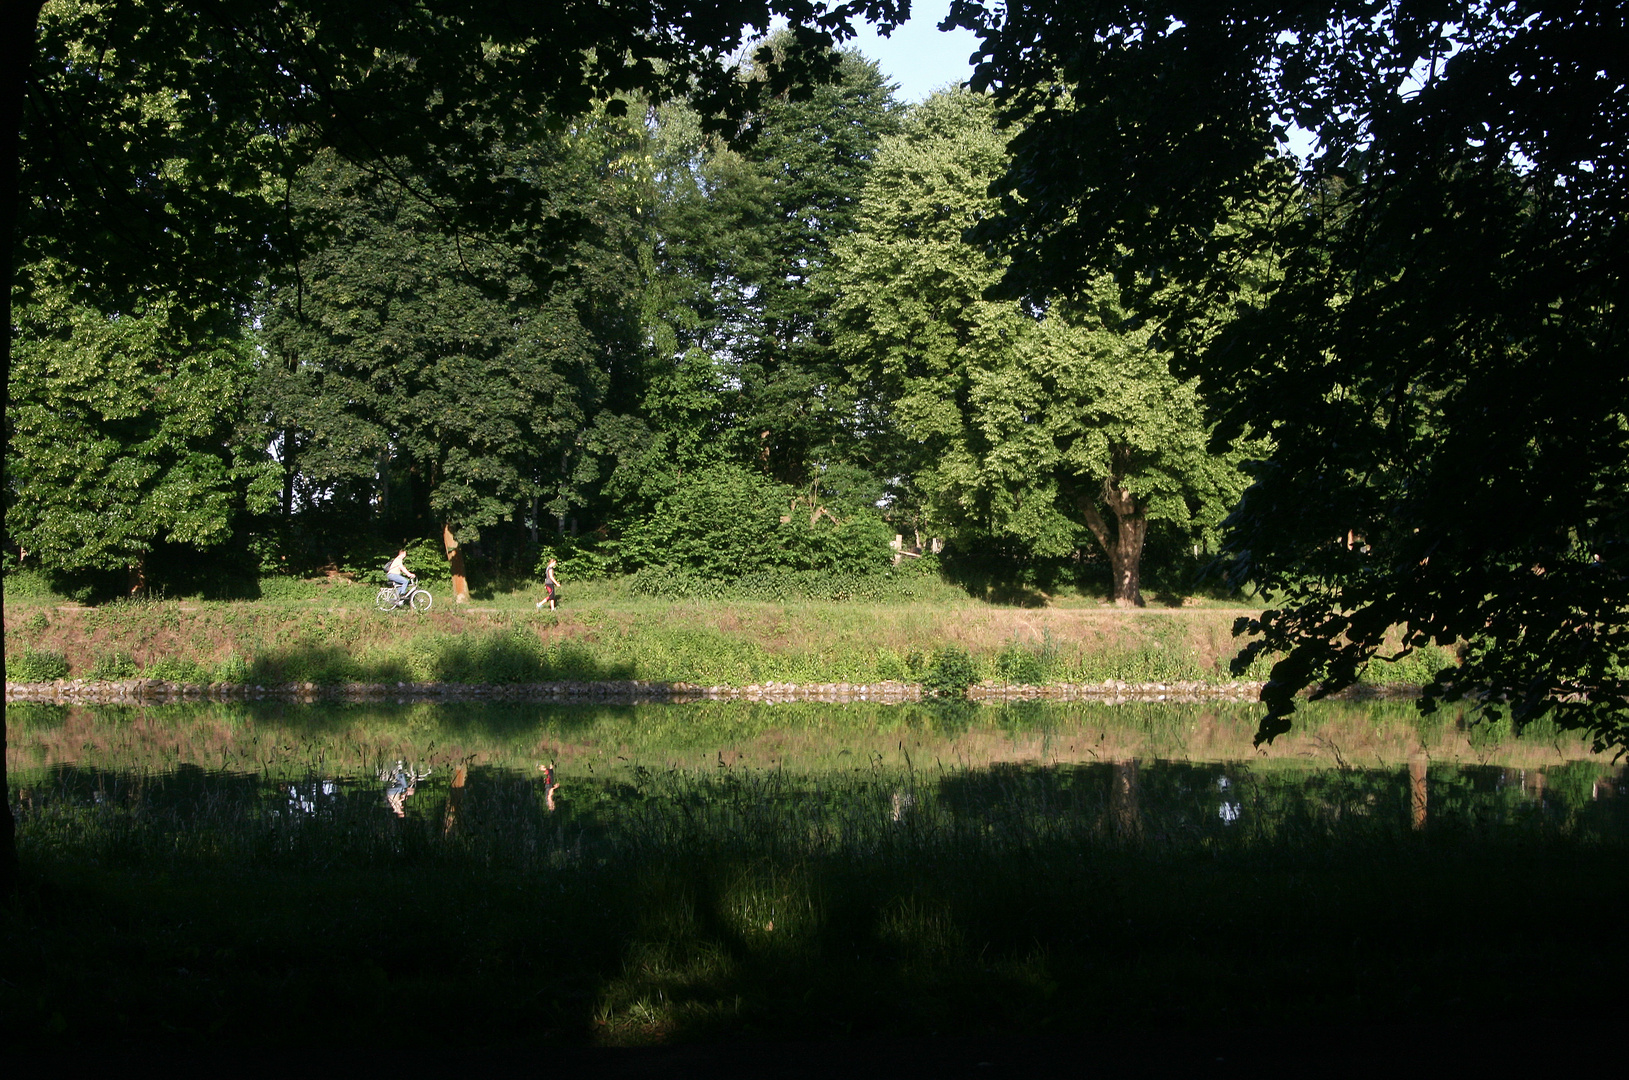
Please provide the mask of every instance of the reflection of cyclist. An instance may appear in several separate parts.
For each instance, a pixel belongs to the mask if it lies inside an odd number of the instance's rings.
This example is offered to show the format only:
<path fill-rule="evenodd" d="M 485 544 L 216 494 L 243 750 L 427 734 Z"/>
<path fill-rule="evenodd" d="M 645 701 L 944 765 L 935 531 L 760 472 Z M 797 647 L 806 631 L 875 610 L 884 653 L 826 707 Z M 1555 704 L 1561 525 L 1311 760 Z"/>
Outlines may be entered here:
<path fill-rule="evenodd" d="M 401 548 L 385 570 L 386 578 L 396 586 L 398 600 L 398 604 L 406 598 L 410 581 L 416 581 L 416 575 L 407 569 L 405 565 L 406 548 Z"/>
<path fill-rule="evenodd" d="M 414 770 L 404 767 L 403 762 L 398 762 L 393 773 L 382 774 L 381 778 L 387 781 L 385 800 L 390 810 L 398 817 L 405 817 L 405 800 L 415 794 L 417 780 L 424 778 L 416 774 Z"/>

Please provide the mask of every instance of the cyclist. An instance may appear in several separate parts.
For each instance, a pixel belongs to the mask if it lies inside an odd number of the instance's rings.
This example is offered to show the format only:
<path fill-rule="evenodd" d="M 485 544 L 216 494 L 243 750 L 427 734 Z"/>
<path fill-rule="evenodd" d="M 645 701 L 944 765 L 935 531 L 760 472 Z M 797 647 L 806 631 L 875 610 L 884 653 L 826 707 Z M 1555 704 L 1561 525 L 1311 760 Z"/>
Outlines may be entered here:
<path fill-rule="evenodd" d="M 387 579 L 396 586 L 398 607 L 407 600 L 410 581 L 416 581 L 416 575 L 406 568 L 405 563 L 406 547 L 400 549 L 394 558 L 387 566 L 385 572 Z"/>

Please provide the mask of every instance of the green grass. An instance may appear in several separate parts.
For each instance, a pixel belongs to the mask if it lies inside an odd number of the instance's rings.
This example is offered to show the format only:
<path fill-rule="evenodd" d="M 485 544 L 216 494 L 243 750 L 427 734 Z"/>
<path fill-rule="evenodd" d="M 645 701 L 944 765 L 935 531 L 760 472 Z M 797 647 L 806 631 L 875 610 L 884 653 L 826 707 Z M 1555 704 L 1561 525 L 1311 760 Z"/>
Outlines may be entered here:
<path fill-rule="evenodd" d="M 933 679 L 933 656 L 966 654 L 953 682 L 992 680 L 1014 682 L 1229 681 L 1228 663 L 1241 644 L 1231 636 L 1232 612 L 1210 608 L 1124 612 L 1059 604 L 1037 609 L 976 601 L 936 578 L 916 576 L 922 595 L 910 600 L 664 598 L 641 595 L 628 578 L 567 584 L 561 611 L 539 612 L 530 589 L 477 597 L 470 605 L 454 605 L 444 591 L 430 614 L 374 611 L 375 585 L 268 579 L 262 599 L 251 601 L 124 600 L 88 608 L 62 605 L 22 581 L 14 597 L 15 574 L 6 579 L 6 639 L 12 680 L 43 669 L 32 657 L 61 656 L 71 676 L 255 683 L 424 682 L 510 683 L 577 679 L 618 679 L 739 685 L 756 682 L 867 682 Z M 1363 677 L 1370 683 L 1423 683 L 1450 656 L 1434 648 L 1370 666 Z M 1271 659 L 1258 660 L 1246 677 L 1263 679 Z"/>

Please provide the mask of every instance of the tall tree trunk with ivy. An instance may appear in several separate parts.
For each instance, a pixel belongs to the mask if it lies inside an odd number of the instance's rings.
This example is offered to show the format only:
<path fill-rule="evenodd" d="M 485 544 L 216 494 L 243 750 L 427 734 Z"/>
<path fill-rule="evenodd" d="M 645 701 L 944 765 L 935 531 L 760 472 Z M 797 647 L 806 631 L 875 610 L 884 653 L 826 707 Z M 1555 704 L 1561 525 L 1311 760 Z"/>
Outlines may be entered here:
<path fill-rule="evenodd" d="M 449 523 L 443 523 L 443 545 L 451 570 L 455 603 L 468 603 L 469 597 L 465 565 L 461 550 Z"/>

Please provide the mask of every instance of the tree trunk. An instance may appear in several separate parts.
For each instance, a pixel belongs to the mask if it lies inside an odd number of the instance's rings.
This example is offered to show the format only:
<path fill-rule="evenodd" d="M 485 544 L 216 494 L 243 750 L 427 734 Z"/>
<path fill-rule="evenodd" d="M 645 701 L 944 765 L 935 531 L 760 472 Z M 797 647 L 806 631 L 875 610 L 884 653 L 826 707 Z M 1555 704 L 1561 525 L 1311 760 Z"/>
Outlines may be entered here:
<path fill-rule="evenodd" d="M 127 596 L 137 596 L 145 591 L 147 582 L 145 575 L 145 553 L 138 555 L 136 562 L 128 567 Z"/>
<path fill-rule="evenodd" d="M 443 538 L 446 555 L 451 565 L 455 603 L 468 603 L 469 596 L 464 563 L 460 548 L 450 528 L 450 524 L 444 523 L 443 530 Z"/>
<path fill-rule="evenodd" d="M 1114 833 L 1123 839 L 1138 839 L 1142 834 L 1142 819 L 1140 811 L 1140 788 L 1137 762 L 1133 760 L 1112 762 L 1110 805 Z"/>
<path fill-rule="evenodd" d="M 282 497 L 282 515 L 286 524 L 292 520 L 295 479 L 296 479 L 294 441 L 296 436 L 293 427 L 285 427 L 282 434 L 281 463 L 283 474 Z"/>
<path fill-rule="evenodd" d="M 467 777 L 467 766 L 460 765 L 454 770 L 449 795 L 444 814 L 443 838 L 449 837 L 456 824 L 464 793 Z"/>
<path fill-rule="evenodd" d="M 0 334 L 4 334 L 4 348 L 0 352 L 0 382 L 9 388 L 12 319 L 11 304 L 16 249 L 16 228 L 20 207 L 20 130 L 27 89 L 37 47 L 38 16 L 44 0 L 21 0 L 7 4 L 0 29 L 0 61 L 5 89 L 0 94 L 0 240 L 4 245 L 3 281 L 0 285 Z M 9 802 L 9 782 L 5 766 L 6 724 L 0 710 L 0 897 L 11 895 L 16 890 L 18 873 L 15 825 Z M 0 430 L 10 431 L 5 416 L 7 399 L 0 399 Z M 9 448 L 0 443 L 0 455 L 6 454 Z"/>
<path fill-rule="evenodd" d="M 1147 531 L 1146 513 L 1133 494 L 1110 479 L 1104 482 L 1102 491 L 1103 499 L 1116 521 L 1112 531 L 1092 499 L 1082 498 L 1078 502 L 1087 525 L 1106 553 L 1111 565 L 1113 602 L 1120 607 L 1145 606 L 1140 591 L 1140 562 Z"/>
<path fill-rule="evenodd" d="M 1428 812 L 1427 760 L 1423 753 L 1412 756 L 1409 761 L 1410 790 L 1411 798 L 1411 822 L 1413 830 L 1421 830 L 1427 827 Z"/>

